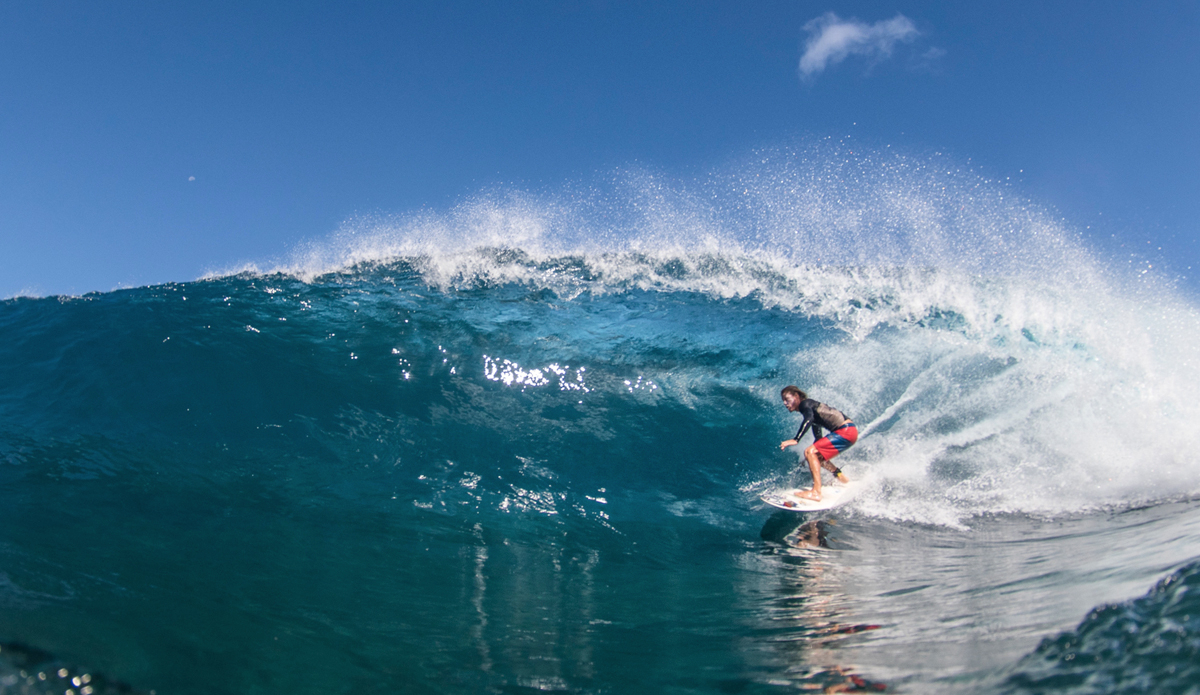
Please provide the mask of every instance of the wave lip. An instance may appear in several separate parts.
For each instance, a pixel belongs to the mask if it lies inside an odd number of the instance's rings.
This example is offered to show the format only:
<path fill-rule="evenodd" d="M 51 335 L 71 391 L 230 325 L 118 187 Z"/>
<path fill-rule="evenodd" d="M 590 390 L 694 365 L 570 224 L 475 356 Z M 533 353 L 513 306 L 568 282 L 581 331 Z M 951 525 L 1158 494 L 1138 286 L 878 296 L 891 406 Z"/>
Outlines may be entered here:
<path fill-rule="evenodd" d="M 953 268 L 971 274 L 1072 277 L 1076 281 L 1091 281 L 1099 269 L 1077 234 L 1043 208 L 1018 195 L 1006 184 L 985 178 L 942 155 L 910 156 L 887 148 L 871 151 L 853 144 L 823 140 L 758 150 L 739 160 L 686 181 L 638 169 L 619 170 L 588 183 L 578 183 L 539 193 L 496 189 L 483 192 L 442 213 L 428 211 L 407 215 L 367 215 L 349 220 L 329 239 L 304 243 L 270 269 L 309 278 L 358 266 L 409 257 L 428 258 L 430 271 L 441 277 L 454 276 L 475 248 L 517 249 L 535 259 L 632 253 L 665 257 L 708 255 L 755 258 L 789 265 Z"/>

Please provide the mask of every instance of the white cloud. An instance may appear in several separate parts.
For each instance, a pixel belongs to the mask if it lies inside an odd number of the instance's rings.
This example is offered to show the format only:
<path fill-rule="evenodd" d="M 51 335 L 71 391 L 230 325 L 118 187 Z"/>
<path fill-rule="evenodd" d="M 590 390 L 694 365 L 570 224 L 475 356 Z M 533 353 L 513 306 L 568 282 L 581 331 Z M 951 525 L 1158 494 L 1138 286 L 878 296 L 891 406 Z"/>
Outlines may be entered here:
<path fill-rule="evenodd" d="M 799 63 L 799 71 L 804 78 L 811 78 L 821 72 L 829 65 L 838 63 L 853 54 L 858 55 L 888 57 L 897 42 L 913 41 L 920 33 L 913 22 L 901 14 L 891 19 L 869 24 L 855 20 L 842 20 L 835 13 L 829 12 L 806 23 L 804 28 L 810 35 Z"/>

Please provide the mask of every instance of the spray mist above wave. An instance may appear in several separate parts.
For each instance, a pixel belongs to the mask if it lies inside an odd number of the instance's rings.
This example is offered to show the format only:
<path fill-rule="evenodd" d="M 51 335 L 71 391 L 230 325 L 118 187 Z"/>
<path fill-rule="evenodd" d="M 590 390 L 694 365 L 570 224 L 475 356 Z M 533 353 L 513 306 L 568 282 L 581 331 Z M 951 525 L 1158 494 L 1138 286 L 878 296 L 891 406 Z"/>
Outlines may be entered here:
<path fill-rule="evenodd" d="M 308 277 L 398 258 L 430 258 L 435 280 L 445 281 L 485 270 L 462 257 L 477 249 L 519 249 L 532 258 L 642 254 L 660 258 L 683 258 L 703 254 L 813 267 L 883 266 L 952 269 L 967 273 L 1035 276 L 1047 272 L 1085 282 L 1096 269 L 1078 239 L 1043 210 L 1011 193 L 1005 185 L 984 179 L 939 155 L 925 160 L 889 151 L 856 152 L 843 145 L 824 143 L 802 148 L 764 150 L 707 175 L 687 181 L 629 169 L 589 184 L 575 184 L 543 195 L 509 189 L 481 193 L 447 212 L 353 219 L 328 239 L 302 246 L 278 269 Z"/>
<path fill-rule="evenodd" d="M 1079 325 L 1062 311 L 1078 294 L 1114 293 L 1110 272 L 1076 236 L 1039 207 L 939 155 L 922 159 L 889 151 L 864 151 L 828 141 L 809 146 L 763 150 L 705 176 L 685 182 L 643 172 L 623 171 L 595 184 L 567 186 L 553 193 L 494 191 L 481 194 L 444 213 L 355 218 L 328 239 L 304 244 L 273 270 L 309 280 L 331 273 L 347 273 L 404 259 L 415 264 L 427 282 L 443 288 L 514 282 L 549 288 L 564 296 L 636 289 L 698 292 L 718 298 L 754 296 L 764 304 L 830 319 L 852 335 L 863 337 L 879 326 L 947 319 L 977 333 L 1036 331 L 1043 342 L 1062 332 L 1065 342 L 1076 342 Z"/>

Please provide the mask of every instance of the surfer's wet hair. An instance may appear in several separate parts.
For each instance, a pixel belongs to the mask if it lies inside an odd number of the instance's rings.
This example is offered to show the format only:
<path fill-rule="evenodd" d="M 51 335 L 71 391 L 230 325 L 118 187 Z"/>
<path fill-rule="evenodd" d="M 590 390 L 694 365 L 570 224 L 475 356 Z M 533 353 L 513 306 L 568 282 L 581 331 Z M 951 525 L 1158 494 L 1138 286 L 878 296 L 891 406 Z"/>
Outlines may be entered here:
<path fill-rule="evenodd" d="M 793 385 L 787 385 L 781 391 L 781 398 L 790 393 L 797 395 L 800 400 L 806 400 L 808 397 L 806 393 Z"/>

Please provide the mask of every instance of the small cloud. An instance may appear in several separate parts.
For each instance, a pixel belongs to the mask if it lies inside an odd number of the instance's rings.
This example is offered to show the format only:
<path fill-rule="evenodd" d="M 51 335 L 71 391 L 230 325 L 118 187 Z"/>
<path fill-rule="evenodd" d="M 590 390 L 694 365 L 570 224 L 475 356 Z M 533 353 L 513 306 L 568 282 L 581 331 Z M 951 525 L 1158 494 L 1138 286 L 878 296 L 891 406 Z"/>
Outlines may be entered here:
<path fill-rule="evenodd" d="M 942 60 L 947 53 L 944 49 L 936 47 L 932 47 L 911 59 L 910 64 L 911 69 L 922 71 L 937 71 Z"/>
<path fill-rule="evenodd" d="M 189 182 L 194 181 L 195 181 L 195 177 L 193 176 L 189 176 L 188 179 Z"/>
<path fill-rule="evenodd" d="M 806 23 L 804 28 L 810 35 L 799 63 L 800 74 L 806 79 L 810 79 L 830 65 L 838 63 L 851 55 L 860 55 L 878 57 L 889 57 L 896 43 L 913 41 L 920 33 L 912 21 L 900 13 L 891 19 L 869 24 L 856 20 L 842 20 L 835 13 L 829 12 Z"/>

